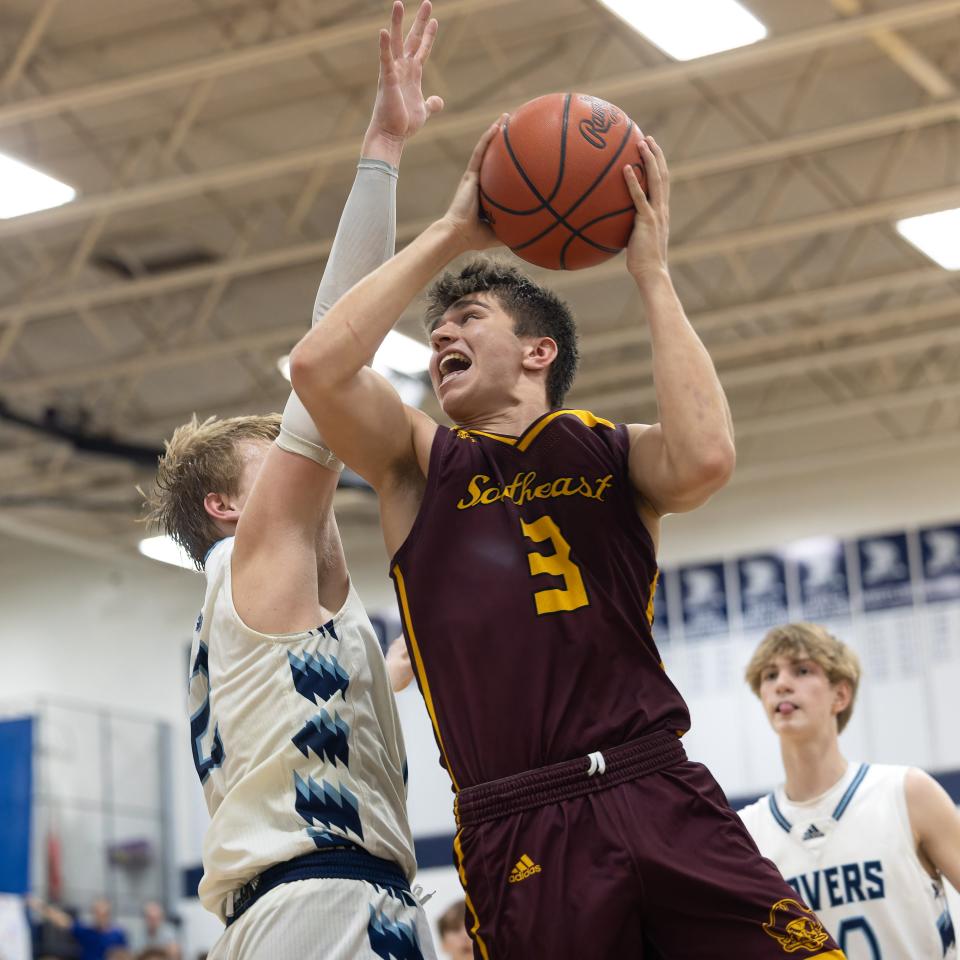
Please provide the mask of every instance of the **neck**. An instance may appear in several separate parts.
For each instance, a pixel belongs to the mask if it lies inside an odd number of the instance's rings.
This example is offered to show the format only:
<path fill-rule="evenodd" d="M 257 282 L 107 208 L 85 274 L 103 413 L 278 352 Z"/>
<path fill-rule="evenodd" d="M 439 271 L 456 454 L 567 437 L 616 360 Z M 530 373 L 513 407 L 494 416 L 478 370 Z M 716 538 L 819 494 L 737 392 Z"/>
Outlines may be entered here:
<path fill-rule="evenodd" d="M 781 754 L 786 775 L 785 792 L 788 799 L 794 802 L 803 802 L 814 799 L 827 791 L 841 779 L 846 771 L 849 762 L 840 753 L 836 731 L 827 731 L 822 734 L 803 740 L 781 738 Z"/>
<path fill-rule="evenodd" d="M 549 411 L 543 397 L 534 399 L 517 399 L 508 406 L 466 418 L 458 419 L 458 425 L 467 429 L 478 430 L 518 437 L 533 422 Z"/>

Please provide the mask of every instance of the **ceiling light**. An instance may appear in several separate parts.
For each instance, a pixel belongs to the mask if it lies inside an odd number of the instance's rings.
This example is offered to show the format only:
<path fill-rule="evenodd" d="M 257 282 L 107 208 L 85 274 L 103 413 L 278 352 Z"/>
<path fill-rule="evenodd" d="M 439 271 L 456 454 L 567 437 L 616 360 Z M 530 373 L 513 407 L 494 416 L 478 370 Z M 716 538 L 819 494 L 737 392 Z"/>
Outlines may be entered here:
<path fill-rule="evenodd" d="M 426 371 L 429 365 L 431 350 L 426 344 L 395 331 L 390 331 L 375 356 L 372 365 L 374 369 L 380 371 L 385 367 L 408 376 L 415 376 Z"/>
<path fill-rule="evenodd" d="M 182 548 L 168 536 L 154 536 L 140 541 L 138 548 L 141 554 L 151 559 L 196 571 L 196 567 L 193 561 Z"/>
<path fill-rule="evenodd" d="M 13 158 L 0 154 L 0 219 L 6 219 L 58 206 L 73 200 L 77 192 L 71 187 Z"/>
<path fill-rule="evenodd" d="M 757 42 L 767 36 L 767 29 L 756 17 L 735 0 L 600 0 L 600 2 L 675 60 L 690 60 Z"/>
<path fill-rule="evenodd" d="M 427 370 L 431 353 L 431 349 L 422 343 L 395 331 L 390 331 L 374 357 L 372 368 L 385 376 L 389 370 L 411 377 L 416 377 Z M 277 367 L 281 374 L 286 380 L 290 382 L 290 373 L 289 354 L 278 358 Z"/>
<path fill-rule="evenodd" d="M 957 208 L 900 220 L 895 225 L 899 233 L 922 252 L 947 270 L 960 270 L 960 208 Z"/>

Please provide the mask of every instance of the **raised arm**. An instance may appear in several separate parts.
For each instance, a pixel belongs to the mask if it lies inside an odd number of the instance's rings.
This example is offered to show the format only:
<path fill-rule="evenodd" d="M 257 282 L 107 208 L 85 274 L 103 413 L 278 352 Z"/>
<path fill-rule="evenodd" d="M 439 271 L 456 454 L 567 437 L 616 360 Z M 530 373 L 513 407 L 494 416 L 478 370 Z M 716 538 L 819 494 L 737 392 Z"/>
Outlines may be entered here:
<path fill-rule="evenodd" d="M 32 895 L 27 897 L 26 903 L 29 908 L 49 922 L 63 929 L 71 929 L 75 922 L 73 917 L 65 911 L 53 905 L 47 903 L 38 897 Z"/>
<path fill-rule="evenodd" d="M 650 199 L 644 194 L 633 167 L 625 167 L 624 176 L 638 212 L 627 252 L 627 267 L 638 287 L 650 331 L 658 420 L 654 425 L 631 425 L 630 475 L 636 489 L 657 514 L 687 511 L 699 506 L 728 481 L 735 464 L 733 428 L 727 401 L 710 357 L 687 317 L 674 289 L 667 265 L 667 247 L 669 228 L 669 174 L 663 152 L 650 136 L 641 145 Z"/>
<path fill-rule="evenodd" d="M 432 434 L 435 425 L 423 414 L 405 406 L 389 382 L 365 365 L 409 304 L 431 278 L 461 253 L 491 246 L 497 242 L 489 229 L 478 217 L 478 182 L 481 159 L 498 126 L 494 123 L 477 143 L 449 210 L 404 249 L 345 294 L 296 347 L 291 355 L 291 374 L 294 386 L 333 450 L 380 492 L 426 468 L 422 443 L 415 444 L 415 437 Z"/>
<path fill-rule="evenodd" d="M 909 817 L 921 859 L 941 874 L 960 892 L 960 812 L 946 791 L 928 774 L 918 768 L 912 768 L 906 773 L 905 790 Z"/>
<path fill-rule="evenodd" d="M 271 633 L 289 632 L 317 625 L 318 605 L 331 612 L 339 608 L 347 595 L 348 573 L 332 508 L 340 467 L 297 395 L 292 392 L 284 411 L 279 439 L 267 456 L 239 522 L 233 561 L 235 600 L 239 614 L 249 626 Z M 316 298 L 312 322 L 318 323 L 340 295 L 393 254 L 395 235 L 395 195 L 398 166 L 405 141 L 419 130 L 430 115 L 443 108 L 439 97 L 422 98 L 419 72 L 398 70 L 398 81 L 387 88 L 380 77 L 373 113 L 363 144 L 356 179 L 346 202 Z M 427 56 L 437 29 L 429 2 L 422 3 L 405 44 Z M 390 30 L 381 32 L 400 41 L 404 8 L 398 1 L 393 6 Z"/>

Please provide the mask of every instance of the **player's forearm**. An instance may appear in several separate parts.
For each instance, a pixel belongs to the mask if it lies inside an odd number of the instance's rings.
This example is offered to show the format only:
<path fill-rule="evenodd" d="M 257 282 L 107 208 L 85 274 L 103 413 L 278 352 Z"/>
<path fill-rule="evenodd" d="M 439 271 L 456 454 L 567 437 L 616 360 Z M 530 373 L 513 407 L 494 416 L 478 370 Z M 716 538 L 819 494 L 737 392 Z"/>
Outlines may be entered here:
<path fill-rule="evenodd" d="M 726 398 L 710 356 L 686 316 L 668 273 L 664 270 L 638 284 L 645 307 L 651 335 L 654 383 L 663 438 L 669 462 L 679 481 L 684 484 L 722 486 L 732 473 L 735 457 L 732 420 Z"/>
<path fill-rule="evenodd" d="M 399 151 L 364 149 L 351 190 L 347 198 L 318 290 L 314 306 L 313 323 L 317 322 L 337 300 L 361 279 L 391 257 L 394 253 L 396 226 L 396 188 L 398 173 Z"/>
<path fill-rule="evenodd" d="M 358 283 L 344 295 L 298 344 L 291 355 L 291 373 L 296 387 L 299 378 L 310 382 L 310 392 L 317 395 L 326 390 L 337 390 L 360 370 L 377 349 L 407 307 L 433 276 L 466 249 L 460 234 L 441 219 L 431 225 L 409 245 Z"/>
<path fill-rule="evenodd" d="M 358 281 L 392 256 L 395 242 L 395 203 L 397 171 L 385 158 L 399 160 L 399 152 L 376 148 L 376 143 L 385 142 L 381 139 L 365 143 L 366 155 L 361 157 L 355 179 L 341 216 L 333 245 L 324 270 L 315 301 L 312 323 L 317 323 L 337 300 Z M 278 444 L 285 450 L 313 459 L 322 464 L 329 464 L 325 441 L 297 394 L 292 392 L 284 410 Z"/>

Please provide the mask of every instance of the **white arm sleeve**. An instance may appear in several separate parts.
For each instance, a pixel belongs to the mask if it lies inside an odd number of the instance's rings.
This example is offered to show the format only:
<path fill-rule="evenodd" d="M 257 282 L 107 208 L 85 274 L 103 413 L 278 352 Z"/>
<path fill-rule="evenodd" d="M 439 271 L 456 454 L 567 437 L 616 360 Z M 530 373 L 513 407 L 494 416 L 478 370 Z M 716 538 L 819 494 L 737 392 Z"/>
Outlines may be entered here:
<path fill-rule="evenodd" d="M 316 297 L 312 323 L 316 323 L 347 290 L 393 255 L 395 246 L 397 169 L 384 161 L 362 158 L 359 163 L 356 177 L 342 214 Z M 277 444 L 289 452 L 305 456 L 330 469 L 342 470 L 342 463 L 326 448 L 312 419 L 295 392 L 291 393 L 284 410 Z"/>

